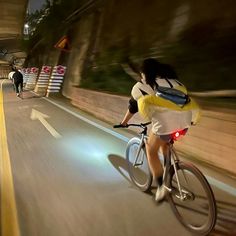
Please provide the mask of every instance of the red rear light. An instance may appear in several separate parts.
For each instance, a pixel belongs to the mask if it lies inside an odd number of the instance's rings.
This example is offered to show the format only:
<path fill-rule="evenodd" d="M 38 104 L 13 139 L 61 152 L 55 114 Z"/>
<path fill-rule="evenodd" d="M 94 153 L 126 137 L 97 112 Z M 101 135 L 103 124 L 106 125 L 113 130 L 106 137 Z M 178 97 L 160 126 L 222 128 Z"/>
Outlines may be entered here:
<path fill-rule="evenodd" d="M 171 137 L 172 135 L 173 140 L 177 140 L 181 135 L 185 135 L 187 131 L 187 129 L 183 130 L 177 131 L 173 133 L 172 133 Z"/>
<path fill-rule="evenodd" d="M 173 133 L 172 134 L 172 138 L 173 140 L 177 140 L 180 136 L 180 132 L 178 131 Z"/>
<path fill-rule="evenodd" d="M 181 133 L 177 132 L 174 134 L 176 139 L 177 138 L 181 135 L 179 134 Z"/>

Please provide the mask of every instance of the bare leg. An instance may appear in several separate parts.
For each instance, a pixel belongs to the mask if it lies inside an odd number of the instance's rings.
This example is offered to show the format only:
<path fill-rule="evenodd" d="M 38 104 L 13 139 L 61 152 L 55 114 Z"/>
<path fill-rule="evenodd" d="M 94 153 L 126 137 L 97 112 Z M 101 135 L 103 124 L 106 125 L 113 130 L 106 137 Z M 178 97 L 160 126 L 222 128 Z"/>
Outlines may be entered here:
<path fill-rule="evenodd" d="M 146 144 L 147 156 L 150 169 L 152 173 L 154 179 L 158 179 L 163 174 L 163 170 L 162 165 L 159 159 L 158 152 L 159 148 L 166 145 L 166 143 L 157 136 L 151 132 L 149 136 L 148 140 Z"/>
<path fill-rule="evenodd" d="M 162 152 L 164 157 L 167 156 L 168 152 L 168 147 L 167 143 L 165 143 L 161 146 Z"/>
<path fill-rule="evenodd" d="M 150 168 L 153 175 L 154 180 L 156 181 L 157 187 L 157 191 L 155 195 L 155 201 L 158 202 L 162 201 L 167 193 L 167 191 L 165 187 L 162 183 L 163 170 L 162 165 L 159 159 L 158 152 L 158 151 L 161 146 L 163 153 L 164 157 L 168 151 L 166 142 L 162 140 L 157 136 L 151 132 L 151 134 L 149 136 L 148 141 L 146 145 L 147 155 Z"/>

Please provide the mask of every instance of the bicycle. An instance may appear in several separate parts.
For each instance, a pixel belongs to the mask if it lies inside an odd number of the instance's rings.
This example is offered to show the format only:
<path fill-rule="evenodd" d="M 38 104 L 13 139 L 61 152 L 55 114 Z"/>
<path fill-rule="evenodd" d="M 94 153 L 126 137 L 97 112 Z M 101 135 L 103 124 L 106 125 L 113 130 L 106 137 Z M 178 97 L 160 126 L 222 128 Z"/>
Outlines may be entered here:
<path fill-rule="evenodd" d="M 217 215 L 217 210 L 215 198 L 212 190 L 207 180 L 200 170 L 192 164 L 181 161 L 180 160 L 176 151 L 174 148 L 174 143 L 180 136 L 185 135 L 186 130 L 182 130 L 172 134 L 171 139 L 168 143 L 168 154 L 164 157 L 163 168 L 164 169 L 163 180 L 164 187 L 168 190 L 166 197 L 174 214 L 182 225 L 188 230 L 193 233 L 196 233 L 202 235 L 208 235 L 213 229 L 216 223 Z M 151 122 L 146 123 L 136 124 L 129 124 L 126 126 L 118 125 L 114 125 L 113 128 L 127 128 L 131 126 L 144 129 L 139 134 L 140 137 L 134 137 L 129 140 L 126 150 L 126 159 L 128 167 L 128 172 L 131 180 L 142 192 L 150 192 L 152 181 L 152 175 L 149 169 L 146 156 L 145 143 L 148 137 L 147 132 L 147 127 Z M 194 202 L 198 201 L 196 207 L 193 207 Z M 200 220 L 200 223 L 195 221 L 195 219 Z"/>

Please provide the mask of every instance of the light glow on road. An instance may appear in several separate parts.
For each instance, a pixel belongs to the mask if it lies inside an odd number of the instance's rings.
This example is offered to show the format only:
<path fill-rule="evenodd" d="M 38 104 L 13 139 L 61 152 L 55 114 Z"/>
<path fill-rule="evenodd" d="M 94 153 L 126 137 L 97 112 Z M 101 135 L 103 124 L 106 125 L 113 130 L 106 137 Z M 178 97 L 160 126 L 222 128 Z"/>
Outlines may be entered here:
<path fill-rule="evenodd" d="M 97 124 L 97 123 L 90 120 L 81 115 L 74 112 L 59 104 L 47 98 L 43 98 L 47 101 L 52 104 L 53 104 L 61 109 L 78 118 L 100 129 L 120 139 L 125 142 L 128 142 L 129 140 L 128 138 L 112 130 L 102 126 L 102 125 Z M 210 184 L 211 184 L 224 191 L 231 194 L 231 195 L 236 196 L 236 189 L 224 183 L 209 176 L 205 175 Z"/>
<path fill-rule="evenodd" d="M 84 166 L 84 175 L 88 175 L 93 177 L 95 181 L 104 182 L 119 182 L 123 181 L 123 177 L 112 168 L 108 168 L 111 164 L 108 158 L 111 153 L 114 153 L 112 146 L 106 144 L 107 140 L 103 140 L 98 137 L 87 136 L 71 135 L 70 137 L 63 136 L 63 140 L 60 140 L 60 144 L 63 148 L 67 154 L 66 158 L 74 159 L 76 165 Z M 70 154 L 68 157 L 68 153 Z"/>

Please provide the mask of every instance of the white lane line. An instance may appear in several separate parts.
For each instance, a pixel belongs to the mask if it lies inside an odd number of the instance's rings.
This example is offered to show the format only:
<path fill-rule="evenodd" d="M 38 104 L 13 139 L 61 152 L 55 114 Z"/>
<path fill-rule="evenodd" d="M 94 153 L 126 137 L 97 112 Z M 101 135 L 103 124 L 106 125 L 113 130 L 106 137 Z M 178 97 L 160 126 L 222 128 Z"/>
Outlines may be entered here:
<path fill-rule="evenodd" d="M 97 123 L 90 120 L 72 111 L 59 104 L 55 103 L 57 102 L 51 101 L 51 100 L 47 98 L 42 98 L 44 99 L 56 106 L 67 112 L 80 119 L 86 122 L 87 123 L 92 125 L 112 135 L 120 139 L 125 142 L 128 142 L 129 140 L 128 138 L 118 133 L 103 126 L 98 124 Z"/>
<path fill-rule="evenodd" d="M 129 140 L 130 139 L 116 132 L 94 122 L 72 111 L 57 103 L 47 98 L 42 98 L 49 102 L 65 111 L 82 120 L 104 131 L 120 139 L 125 142 L 128 142 Z M 205 175 L 205 176 L 211 185 L 215 186 L 220 189 L 234 196 L 236 196 L 236 188 L 233 187 L 215 179 L 209 176 Z"/>
<path fill-rule="evenodd" d="M 236 189 L 233 187 L 224 183 L 209 176 L 205 176 L 211 185 L 213 185 L 220 189 L 224 190 L 225 192 L 229 193 L 234 196 L 236 196 Z"/>

